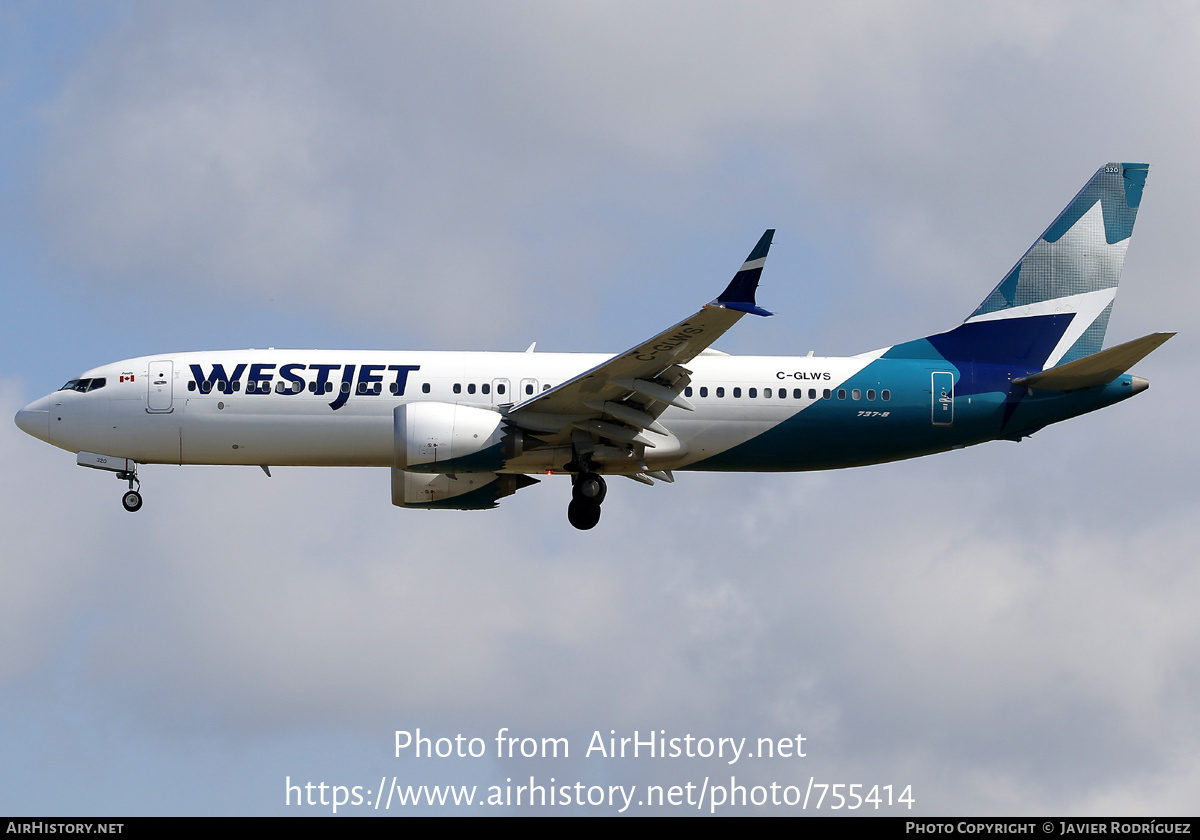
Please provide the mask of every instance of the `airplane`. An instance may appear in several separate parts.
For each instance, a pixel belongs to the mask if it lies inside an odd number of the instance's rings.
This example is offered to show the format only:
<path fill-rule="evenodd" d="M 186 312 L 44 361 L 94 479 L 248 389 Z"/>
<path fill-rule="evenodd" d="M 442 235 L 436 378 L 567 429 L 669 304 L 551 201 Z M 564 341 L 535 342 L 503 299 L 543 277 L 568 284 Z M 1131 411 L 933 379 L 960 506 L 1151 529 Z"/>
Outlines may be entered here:
<path fill-rule="evenodd" d="M 1114 404 L 1146 390 L 1149 381 L 1125 372 L 1175 334 L 1157 333 L 1101 350 L 1148 171 L 1146 163 L 1110 163 L 1103 166 L 963 323 L 945 332 L 845 358 L 726 355 L 711 345 L 745 315 L 770 316 L 755 300 L 759 281 L 775 230 L 766 230 L 723 292 L 693 315 L 619 355 L 518 352 L 429 352 L 258 350 L 174 353 L 140 357 L 93 368 L 17 412 L 16 425 L 38 439 L 77 454 L 78 465 L 113 472 L 129 486 L 121 501 L 129 512 L 141 509 L 139 466 L 146 464 L 204 464 L 270 466 L 370 466 L 391 468 L 392 504 L 407 508 L 483 510 L 548 474 L 571 476 L 568 522 L 582 531 L 596 526 L 607 491 L 606 477 L 623 476 L 645 484 L 672 483 L 676 471 L 807 471 L 868 465 L 932 454 L 994 440 L 1018 441 L 1048 425 Z"/>

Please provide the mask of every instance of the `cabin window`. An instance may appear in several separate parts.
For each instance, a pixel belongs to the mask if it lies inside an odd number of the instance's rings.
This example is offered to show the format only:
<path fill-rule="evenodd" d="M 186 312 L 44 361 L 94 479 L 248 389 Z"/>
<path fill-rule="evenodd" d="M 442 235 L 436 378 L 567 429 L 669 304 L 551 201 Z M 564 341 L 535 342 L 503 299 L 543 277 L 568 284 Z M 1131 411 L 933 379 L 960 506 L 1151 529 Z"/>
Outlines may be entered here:
<path fill-rule="evenodd" d="M 886 389 L 881 391 L 881 399 L 884 401 L 890 401 L 890 391 Z"/>
<path fill-rule="evenodd" d="M 810 400 L 817 400 L 817 393 L 816 389 L 809 389 L 808 395 Z M 799 390 L 797 396 L 799 399 Z"/>
<path fill-rule="evenodd" d="M 872 389 L 868 389 L 866 392 L 866 397 L 868 401 L 874 401 L 876 396 L 876 392 Z"/>
<path fill-rule="evenodd" d="M 422 383 L 422 393 L 429 394 L 431 391 L 431 387 L 430 383 Z M 393 382 L 392 391 L 395 394 L 397 389 Z"/>
<path fill-rule="evenodd" d="M 693 389 L 691 386 L 687 386 L 684 390 L 684 397 L 691 397 L 693 394 Z"/>
<path fill-rule="evenodd" d="M 476 385 L 473 383 L 469 383 L 467 386 L 467 394 L 475 394 L 476 390 Z"/>
<path fill-rule="evenodd" d="M 771 398 L 772 394 L 772 388 L 765 388 L 763 392 L 763 398 Z M 783 389 L 780 390 L 783 392 Z M 786 395 L 784 392 L 784 396 Z"/>
<path fill-rule="evenodd" d="M 832 394 L 830 389 L 823 389 L 823 399 L 831 399 Z"/>
<path fill-rule="evenodd" d="M 453 393 L 457 394 L 461 394 L 462 390 L 462 385 L 459 383 L 455 383 L 453 386 Z"/>
<path fill-rule="evenodd" d="M 490 384 L 484 383 L 481 387 L 481 392 L 486 395 L 490 393 Z"/>
<path fill-rule="evenodd" d="M 717 398 L 723 398 L 725 395 L 725 391 L 724 387 L 717 387 L 715 390 L 715 394 Z"/>
<path fill-rule="evenodd" d="M 196 389 L 196 382 L 194 381 L 189 381 L 188 384 L 188 390 L 191 391 L 195 391 Z"/>
<path fill-rule="evenodd" d="M 704 398 L 708 397 L 708 390 L 707 386 L 700 386 L 699 393 L 700 397 Z"/>
<path fill-rule="evenodd" d="M 837 389 L 837 398 L 840 400 L 845 400 L 847 395 L 846 389 Z"/>
<path fill-rule="evenodd" d="M 496 393 L 499 395 L 505 395 L 505 385 L 502 383 L 498 383 L 496 386 Z"/>
<path fill-rule="evenodd" d="M 748 388 L 748 398 L 757 398 L 757 388 Z"/>
<path fill-rule="evenodd" d="M 550 384 L 544 384 L 542 388 L 543 391 L 546 391 L 550 389 Z"/>
<path fill-rule="evenodd" d="M 862 394 L 861 389 L 852 389 L 852 398 L 855 402 L 861 400 Z"/>
<path fill-rule="evenodd" d="M 351 389 L 350 382 L 342 381 L 340 389 L 342 393 L 349 393 Z"/>
<path fill-rule="evenodd" d="M 534 386 L 531 382 L 524 385 L 526 395 L 532 395 L 534 392 Z"/>
<path fill-rule="evenodd" d="M 733 398 L 741 398 L 742 394 L 742 389 L 739 387 L 735 387 L 733 390 Z"/>

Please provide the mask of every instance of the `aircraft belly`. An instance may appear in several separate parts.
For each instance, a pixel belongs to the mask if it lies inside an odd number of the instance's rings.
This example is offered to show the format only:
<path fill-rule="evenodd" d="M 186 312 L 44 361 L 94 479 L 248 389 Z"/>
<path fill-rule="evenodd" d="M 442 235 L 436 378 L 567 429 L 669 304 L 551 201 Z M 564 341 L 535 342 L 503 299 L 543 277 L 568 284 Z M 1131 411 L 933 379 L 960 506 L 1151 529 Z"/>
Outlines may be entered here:
<path fill-rule="evenodd" d="M 686 448 L 682 457 L 677 459 L 673 469 L 692 469 L 692 465 L 756 439 L 788 420 L 790 416 L 777 416 L 772 418 L 740 418 L 736 417 L 688 418 L 677 423 L 680 437 L 686 441 Z"/>
<path fill-rule="evenodd" d="M 145 402 L 138 402 L 135 409 L 123 420 L 116 423 L 112 431 L 114 446 L 102 451 L 118 452 L 140 463 L 181 463 L 180 450 L 182 415 L 178 410 L 169 414 L 149 414 L 144 411 Z"/>
<path fill-rule="evenodd" d="M 378 412 L 370 406 L 347 406 L 335 414 L 323 400 L 295 397 L 235 395 L 225 400 L 195 399 L 188 401 L 183 428 L 182 460 L 190 464 L 238 464 L 284 466 L 393 466 L 391 404 L 380 404 Z"/>

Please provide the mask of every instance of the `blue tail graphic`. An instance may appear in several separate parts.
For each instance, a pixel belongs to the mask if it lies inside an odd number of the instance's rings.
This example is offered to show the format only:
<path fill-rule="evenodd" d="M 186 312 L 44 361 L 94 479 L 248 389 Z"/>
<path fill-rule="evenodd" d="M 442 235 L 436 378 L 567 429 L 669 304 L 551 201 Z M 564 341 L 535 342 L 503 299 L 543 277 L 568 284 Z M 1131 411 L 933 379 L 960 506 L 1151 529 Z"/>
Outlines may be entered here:
<path fill-rule="evenodd" d="M 1102 167 L 960 328 L 893 347 L 884 358 L 938 358 L 955 361 L 1011 365 L 1038 371 L 1094 354 L 1101 349 L 1149 167 L 1139 163 L 1109 163 Z"/>

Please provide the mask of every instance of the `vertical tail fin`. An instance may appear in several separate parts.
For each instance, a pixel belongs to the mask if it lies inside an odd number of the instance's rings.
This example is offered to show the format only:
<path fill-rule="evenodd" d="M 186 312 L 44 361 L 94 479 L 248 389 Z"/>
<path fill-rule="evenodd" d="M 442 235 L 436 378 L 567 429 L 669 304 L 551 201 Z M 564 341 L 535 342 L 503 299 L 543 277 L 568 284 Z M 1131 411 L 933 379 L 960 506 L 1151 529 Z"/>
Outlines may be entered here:
<path fill-rule="evenodd" d="M 946 360 L 983 361 L 1015 364 L 1041 370 L 1088 356 L 1101 349 L 1149 167 L 1140 163 L 1108 163 L 1100 169 L 967 320 L 955 330 L 893 347 L 886 356 L 926 355 L 930 347 Z"/>
<path fill-rule="evenodd" d="M 1073 315 L 1042 365 L 1047 368 L 1093 354 L 1101 349 L 1149 167 L 1140 163 L 1108 163 L 1100 169 L 965 323 L 1058 314 Z"/>

